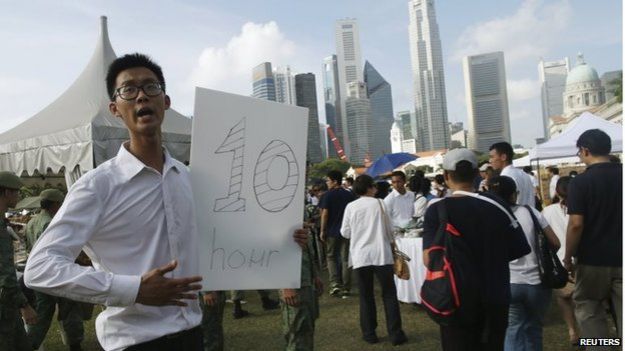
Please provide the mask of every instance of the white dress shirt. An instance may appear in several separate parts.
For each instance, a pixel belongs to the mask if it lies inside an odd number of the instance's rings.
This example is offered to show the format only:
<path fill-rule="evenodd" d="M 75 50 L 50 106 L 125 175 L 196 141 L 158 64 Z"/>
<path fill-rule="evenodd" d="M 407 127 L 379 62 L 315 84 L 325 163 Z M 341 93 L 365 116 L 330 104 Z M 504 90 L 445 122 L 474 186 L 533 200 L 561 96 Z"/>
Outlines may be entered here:
<path fill-rule="evenodd" d="M 534 190 L 532 183 L 526 173 L 521 170 L 516 168 L 511 165 L 507 165 L 501 172 L 500 176 L 507 176 L 513 179 L 517 187 L 517 204 L 522 205 L 528 205 L 533 207 L 535 205 Z"/>
<path fill-rule="evenodd" d="M 559 179 L 560 178 L 559 175 L 553 175 L 550 180 L 549 191 L 550 199 L 552 199 L 557 195 L 556 190 L 556 186 Z"/>
<path fill-rule="evenodd" d="M 384 198 L 384 202 L 393 226 L 398 227 L 405 227 L 414 215 L 414 205 L 415 197 L 414 193 L 408 190 L 403 195 L 394 189 Z"/>
<path fill-rule="evenodd" d="M 199 259 L 197 249 L 197 231 L 194 214 L 192 189 L 186 167 L 165 152 L 165 162 L 162 174 L 142 163 L 122 145 L 117 156 L 82 176 L 71 188 L 62 206 L 31 252 L 25 272 L 26 285 L 42 292 L 71 299 L 105 305 L 106 310 L 97 316 L 96 331 L 100 343 L 105 350 L 121 350 L 129 346 L 158 338 L 165 335 L 192 328 L 200 324 L 202 315 L 197 300 L 188 300 L 188 307 L 170 306 L 155 307 L 135 303 L 142 274 L 177 259 L 178 267 L 164 276 L 171 278 L 189 277 L 199 275 Z M 73 263 L 82 248 L 92 260 L 94 267 L 83 267 Z"/>
<path fill-rule="evenodd" d="M 341 235 L 350 240 L 349 262 L 349 266 L 355 268 L 367 266 L 379 266 L 393 264 L 393 259 L 389 239 L 386 231 L 392 229 L 387 227 L 389 223 L 384 219 L 381 207 L 385 205 L 381 200 L 367 196 L 363 196 L 358 199 L 348 204 L 344 213 L 341 229 Z"/>
<path fill-rule="evenodd" d="M 558 238 L 560 242 L 560 248 L 557 253 L 558 257 L 562 260 L 564 259 L 566 244 L 566 234 L 568 225 L 569 217 L 566 207 L 564 207 L 559 203 L 555 203 L 544 208 L 542 213 L 544 217 L 551 227 Z"/>

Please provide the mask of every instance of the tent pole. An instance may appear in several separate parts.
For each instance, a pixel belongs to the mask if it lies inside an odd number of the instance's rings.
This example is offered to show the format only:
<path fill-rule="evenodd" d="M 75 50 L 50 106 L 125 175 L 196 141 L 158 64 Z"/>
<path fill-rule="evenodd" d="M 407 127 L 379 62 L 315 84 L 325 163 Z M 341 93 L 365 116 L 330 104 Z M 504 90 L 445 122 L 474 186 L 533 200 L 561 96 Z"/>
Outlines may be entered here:
<path fill-rule="evenodd" d="M 544 206 L 544 198 L 543 183 L 541 177 L 539 160 L 537 157 L 536 161 L 536 165 L 538 178 L 539 186 L 539 195 L 542 203 Z"/>

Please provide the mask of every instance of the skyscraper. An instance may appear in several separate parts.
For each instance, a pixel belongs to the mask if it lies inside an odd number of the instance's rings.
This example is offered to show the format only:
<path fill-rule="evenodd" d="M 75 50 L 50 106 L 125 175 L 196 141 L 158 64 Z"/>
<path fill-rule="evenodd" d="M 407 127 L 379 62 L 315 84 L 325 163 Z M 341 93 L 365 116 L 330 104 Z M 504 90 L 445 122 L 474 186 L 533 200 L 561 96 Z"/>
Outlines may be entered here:
<path fill-rule="evenodd" d="M 308 108 L 309 112 L 308 117 L 307 148 L 307 161 L 314 163 L 322 162 L 322 157 L 320 143 L 316 89 L 315 76 L 311 73 L 304 74 L 299 74 L 295 76 L 296 105 Z"/>
<path fill-rule="evenodd" d="M 448 148 L 450 142 L 446 104 L 445 85 L 441 44 L 434 6 L 434 0 L 409 0 L 409 34 L 413 79 L 415 111 L 418 131 L 417 135 L 418 151 L 426 151 Z"/>
<path fill-rule="evenodd" d="M 365 83 L 360 82 L 352 82 L 347 84 L 347 98 L 345 99 L 346 109 L 347 131 L 351 137 L 350 141 L 351 145 L 351 152 L 349 159 L 352 164 L 360 165 L 364 164 L 364 160 L 371 157 L 370 151 L 371 115 L 371 105 L 369 99 L 367 99 Z"/>
<path fill-rule="evenodd" d="M 336 55 L 331 55 L 324 59 L 322 67 L 325 109 L 326 117 L 326 122 L 332 129 L 341 145 L 344 145 L 342 115 L 341 115 L 339 83 L 338 78 L 338 65 Z M 334 143 L 328 143 L 328 153 L 329 157 L 338 157 L 338 154 L 333 144 Z"/>
<path fill-rule="evenodd" d="M 267 100 L 276 101 L 276 95 L 275 84 L 272 69 L 271 62 L 264 62 L 253 68 L 253 75 L 252 79 L 253 83 L 253 97 Z"/>
<path fill-rule="evenodd" d="M 570 69 L 568 56 L 561 60 L 546 62 L 541 59 L 538 66 L 540 83 L 541 83 L 541 93 L 542 109 L 544 129 L 544 136 L 549 137 L 548 131 L 550 118 L 554 116 L 562 116 L 563 112 L 563 95 L 565 88 L 567 75 Z"/>
<path fill-rule="evenodd" d="M 479 55 L 463 57 L 463 68 L 468 119 L 468 148 L 482 152 L 488 152 L 490 146 L 494 143 L 504 141 L 511 143 L 510 126 L 506 83 L 505 65 L 503 51 Z"/>
<path fill-rule="evenodd" d="M 278 102 L 292 105 L 296 105 L 295 90 L 295 81 L 290 67 L 288 65 L 284 67 L 279 67 L 274 70 L 273 74 L 275 82 L 276 100 Z"/>
<path fill-rule="evenodd" d="M 362 64 L 358 25 L 356 19 L 344 19 L 342 20 L 337 20 L 335 26 L 336 52 L 337 61 L 339 96 L 341 116 L 347 116 L 346 108 L 347 84 L 353 82 L 364 82 L 362 69 Z M 347 126 L 348 123 L 347 118 L 342 118 L 341 123 L 342 123 L 343 135 L 342 141 L 345 152 L 351 160 L 351 138 L 353 137 L 349 132 Z"/>
<path fill-rule="evenodd" d="M 371 125 L 370 145 L 371 155 L 374 159 L 391 152 L 390 133 L 394 118 L 391 87 L 390 85 L 370 63 L 366 60 L 364 68 L 364 81 L 366 85 L 367 95 L 370 101 L 372 118 Z"/>

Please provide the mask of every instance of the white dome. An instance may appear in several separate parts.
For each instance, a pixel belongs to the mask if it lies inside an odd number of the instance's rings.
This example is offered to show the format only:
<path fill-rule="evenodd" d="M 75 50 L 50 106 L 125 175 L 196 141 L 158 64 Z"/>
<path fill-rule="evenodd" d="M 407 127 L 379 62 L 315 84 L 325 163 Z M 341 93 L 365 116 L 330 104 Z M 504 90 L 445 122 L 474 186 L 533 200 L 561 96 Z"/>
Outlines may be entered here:
<path fill-rule="evenodd" d="M 596 70 L 590 66 L 585 63 L 581 54 L 578 54 L 578 62 L 575 68 L 572 69 L 568 74 L 566 80 L 566 85 L 595 81 L 600 80 Z"/>

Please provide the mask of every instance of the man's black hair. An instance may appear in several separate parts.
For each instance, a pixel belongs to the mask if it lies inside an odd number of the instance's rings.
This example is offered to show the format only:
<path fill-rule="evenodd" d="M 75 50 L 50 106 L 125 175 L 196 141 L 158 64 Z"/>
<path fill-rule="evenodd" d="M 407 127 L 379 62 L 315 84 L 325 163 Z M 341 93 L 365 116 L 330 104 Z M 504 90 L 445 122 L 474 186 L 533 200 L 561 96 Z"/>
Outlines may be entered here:
<path fill-rule="evenodd" d="M 599 129 L 592 129 L 584 132 L 580 135 L 575 145 L 579 148 L 583 147 L 588 149 L 591 154 L 595 156 L 608 156 L 611 150 L 611 140 L 609 136 L 603 131 Z"/>
<path fill-rule="evenodd" d="M 461 161 L 456 164 L 456 170 L 454 171 L 449 170 L 445 171 L 454 182 L 461 183 L 472 183 L 478 174 L 478 170 L 468 161 Z"/>
<path fill-rule="evenodd" d="M 354 182 L 352 189 L 356 194 L 360 196 L 365 195 L 368 191 L 369 188 L 374 187 L 374 182 L 372 177 L 368 175 L 364 174 L 357 177 Z"/>
<path fill-rule="evenodd" d="M 331 180 L 332 180 L 340 184 L 342 183 L 343 174 L 340 171 L 336 170 L 332 170 L 327 173 L 327 177 Z"/>
<path fill-rule="evenodd" d="M 345 181 L 350 185 L 352 185 L 354 182 L 354 178 L 352 177 L 346 177 Z"/>
<path fill-rule="evenodd" d="M 40 200 L 40 207 L 45 210 L 50 210 L 55 203 L 55 202 L 48 200 L 43 199 L 45 200 Z"/>
<path fill-rule="evenodd" d="M 559 197 L 559 202 L 566 206 L 566 200 L 568 196 L 568 187 L 570 182 L 572 178 L 571 176 L 563 176 L 558 179 L 558 180 L 556 184 L 556 192 L 558 199 Z"/>
<path fill-rule="evenodd" d="M 516 185 L 513 179 L 509 177 L 505 176 L 495 176 L 489 180 L 488 185 L 488 192 L 494 194 L 498 196 L 507 203 L 514 206 L 514 203 L 512 199 L 512 195 L 516 193 L 517 190 Z"/>
<path fill-rule="evenodd" d="M 122 71 L 133 68 L 142 67 L 149 69 L 155 74 L 162 88 L 163 92 L 165 92 L 165 81 L 161 67 L 146 55 L 138 53 L 134 53 L 132 54 L 127 54 L 114 60 L 110 65 L 108 69 L 106 79 L 107 91 L 111 101 L 116 100 L 114 96 L 116 87 L 116 81 L 117 77 Z"/>
<path fill-rule="evenodd" d="M 409 186 L 410 190 L 417 194 L 427 195 L 430 191 L 431 187 L 431 183 L 429 179 L 421 177 L 415 176 L 413 176 L 409 181 Z"/>
<path fill-rule="evenodd" d="M 559 169 L 556 167 L 550 167 L 549 170 L 552 174 L 557 175 L 559 175 Z"/>
<path fill-rule="evenodd" d="M 422 178 L 425 178 L 425 174 L 423 170 L 416 170 L 414 176 Z"/>
<path fill-rule="evenodd" d="M 510 164 L 514 161 L 513 160 L 514 152 L 512 147 L 509 143 L 505 142 L 499 142 L 490 146 L 489 151 L 492 150 L 496 150 L 497 153 L 501 155 L 502 154 L 507 156 L 507 158 L 506 162 Z"/>
<path fill-rule="evenodd" d="M 400 171 L 394 171 L 393 173 L 392 171 L 391 177 L 393 177 L 393 176 L 402 178 L 403 181 L 406 182 L 406 176 L 404 172 Z"/>

